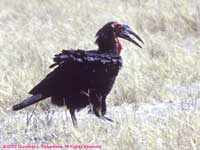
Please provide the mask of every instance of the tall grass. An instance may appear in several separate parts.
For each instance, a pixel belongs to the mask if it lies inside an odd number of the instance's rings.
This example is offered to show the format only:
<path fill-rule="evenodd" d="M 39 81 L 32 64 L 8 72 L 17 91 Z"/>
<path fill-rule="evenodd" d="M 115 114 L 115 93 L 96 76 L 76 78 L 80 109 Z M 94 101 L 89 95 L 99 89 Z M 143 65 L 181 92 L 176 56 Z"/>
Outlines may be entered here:
<path fill-rule="evenodd" d="M 27 92 L 51 71 L 47 68 L 52 62 L 52 57 L 63 49 L 77 48 L 84 49 L 96 49 L 95 40 L 95 33 L 101 26 L 110 21 L 116 21 L 127 24 L 133 28 L 135 32 L 141 36 L 145 43 L 142 50 L 127 42 L 122 40 L 123 46 L 122 56 L 124 60 L 124 64 L 113 89 L 107 100 L 109 106 L 120 106 L 127 103 L 132 104 L 137 104 L 143 102 L 147 103 L 168 102 L 174 102 L 178 100 L 191 99 L 191 95 L 184 92 L 176 92 L 182 87 L 189 88 L 194 84 L 198 84 L 200 79 L 200 9 L 198 0 L 184 0 L 180 1 L 170 0 L 96 0 L 73 1 L 67 0 L 1 0 L 0 3 L 0 74 L 0 100 L 2 116 L 0 118 L 7 128 L 5 131 L 3 125 L 0 129 L 3 133 L 4 137 L 0 139 L 0 143 L 5 143 L 5 140 L 14 137 L 12 143 L 21 143 L 26 144 L 34 143 L 32 137 L 48 138 L 37 142 L 52 143 L 64 143 L 64 141 L 75 143 L 103 144 L 105 149 L 139 149 L 198 149 L 199 141 L 199 135 L 197 135 L 199 128 L 199 110 L 184 114 L 180 112 L 172 116 L 167 120 L 158 119 L 159 123 L 153 122 L 146 124 L 132 118 L 132 114 L 125 116 L 126 123 L 122 120 L 117 120 L 118 116 L 113 116 L 117 121 L 112 126 L 104 124 L 102 128 L 102 122 L 89 123 L 84 126 L 87 132 L 88 139 L 83 137 L 87 134 L 80 129 L 67 128 L 68 124 L 47 126 L 45 130 L 34 125 L 41 124 L 41 122 L 33 123 L 30 134 L 25 141 L 21 138 L 25 124 L 16 122 L 14 118 L 23 119 L 9 111 L 11 105 L 29 96 Z M 198 93 L 194 99 L 199 99 Z M 109 139 L 116 137 L 113 141 Z M 127 107 L 123 107 L 122 111 Z M 29 112 L 28 108 L 25 112 Z"/>

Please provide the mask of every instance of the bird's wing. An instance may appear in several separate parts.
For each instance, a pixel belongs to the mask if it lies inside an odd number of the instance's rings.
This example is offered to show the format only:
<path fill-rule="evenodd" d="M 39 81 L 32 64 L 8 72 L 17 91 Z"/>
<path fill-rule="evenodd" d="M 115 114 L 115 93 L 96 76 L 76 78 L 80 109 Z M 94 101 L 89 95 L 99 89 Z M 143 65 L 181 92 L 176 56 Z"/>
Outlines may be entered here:
<path fill-rule="evenodd" d="M 75 61 L 76 62 L 82 63 L 86 63 L 88 62 L 92 64 L 93 63 L 99 63 L 103 65 L 103 64 L 107 65 L 110 64 L 115 65 L 119 65 L 121 68 L 122 62 L 121 56 L 110 53 L 100 53 L 99 51 L 93 50 L 89 51 L 81 50 L 64 50 L 60 53 L 55 55 L 54 60 L 55 63 L 50 66 L 51 69 L 57 65 L 62 65 L 63 63 Z"/>
<path fill-rule="evenodd" d="M 43 80 L 30 91 L 30 93 L 35 95 L 40 93 L 44 94 L 48 96 L 61 95 L 65 95 L 75 92 L 82 90 L 80 89 L 96 88 L 100 88 L 106 85 L 107 82 L 118 74 L 118 72 L 122 65 L 122 61 L 121 57 L 116 55 L 110 54 L 102 54 L 97 51 L 70 50 L 64 50 L 60 53 L 54 56 L 54 64 L 49 67 L 52 68 L 57 66 L 52 72 L 48 74 L 44 80 Z"/>

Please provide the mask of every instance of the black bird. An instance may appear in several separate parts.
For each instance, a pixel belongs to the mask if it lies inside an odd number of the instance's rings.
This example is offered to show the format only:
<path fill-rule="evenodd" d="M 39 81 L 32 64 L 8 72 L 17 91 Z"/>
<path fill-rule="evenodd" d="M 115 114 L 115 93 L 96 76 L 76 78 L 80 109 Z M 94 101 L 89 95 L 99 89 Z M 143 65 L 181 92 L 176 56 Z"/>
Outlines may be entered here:
<path fill-rule="evenodd" d="M 50 97 L 53 104 L 60 106 L 66 105 L 70 112 L 73 124 L 73 125 L 77 125 L 77 121 L 75 115 L 75 111 L 84 108 L 89 105 L 91 105 L 93 111 L 97 117 L 112 120 L 104 116 L 106 113 L 106 98 L 112 88 L 119 71 L 122 65 L 122 60 L 120 54 L 122 47 L 120 42 L 118 38 L 122 38 L 127 40 L 135 44 L 139 47 L 142 48 L 136 41 L 132 39 L 129 35 L 133 35 L 136 39 L 143 43 L 142 39 L 135 33 L 131 29 L 128 25 L 120 24 L 116 22 L 109 22 L 102 27 L 96 34 L 96 42 L 95 42 L 98 46 L 98 50 L 92 50 L 88 51 L 82 50 L 63 50 L 60 54 L 55 55 L 54 60 L 55 63 L 50 66 L 50 68 L 56 67 L 53 71 L 49 73 L 46 77 L 29 92 L 32 96 L 17 104 L 13 106 L 13 110 L 16 111 Z"/>

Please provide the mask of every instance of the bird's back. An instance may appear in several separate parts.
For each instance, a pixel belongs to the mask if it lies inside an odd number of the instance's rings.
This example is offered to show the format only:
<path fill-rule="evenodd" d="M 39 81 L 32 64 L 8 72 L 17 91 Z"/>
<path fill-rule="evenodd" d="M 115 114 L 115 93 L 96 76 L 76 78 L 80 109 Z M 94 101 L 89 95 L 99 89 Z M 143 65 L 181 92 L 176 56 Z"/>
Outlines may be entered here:
<path fill-rule="evenodd" d="M 30 91 L 30 94 L 34 94 L 33 95 L 41 93 L 48 96 L 55 96 L 59 95 L 59 96 L 63 95 L 64 96 L 76 93 L 84 89 L 94 89 L 110 91 L 105 89 L 111 89 L 118 72 L 122 65 L 122 60 L 120 56 L 114 54 L 106 53 L 101 53 L 98 51 L 71 50 L 70 50 L 64 50 L 54 57 L 54 64 L 49 67 L 51 68 L 56 66 L 56 68 L 46 76 L 47 77 L 43 80 Z"/>

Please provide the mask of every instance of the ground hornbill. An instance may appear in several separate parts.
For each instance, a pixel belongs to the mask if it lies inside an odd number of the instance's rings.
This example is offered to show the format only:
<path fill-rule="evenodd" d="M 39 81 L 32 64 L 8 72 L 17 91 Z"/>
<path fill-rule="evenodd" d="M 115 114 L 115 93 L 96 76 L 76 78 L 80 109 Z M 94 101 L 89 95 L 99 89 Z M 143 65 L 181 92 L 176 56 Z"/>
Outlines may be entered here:
<path fill-rule="evenodd" d="M 51 68 L 56 67 L 53 71 L 48 74 L 44 79 L 29 92 L 32 96 L 18 104 L 13 106 L 13 110 L 19 110 L 49 97 L 50 97 L 53 104 L 60 106 L 66 105 L 69 110 L 72 119 L 73 125 L 77 125 L 77 121 L 75 115 L 75 111 L 90 105 L 92 109 L 91 109 L 97 117 L 104 119 L 112 120 L 104 116 L 106 113 L 106 98 L 111 90 L 118 72 L 122 65 L 122 60 L 120 54 L 122 47 L 120 42 L 118 38 L 122 38 L 127 40 L 135 44 L 141 48 L 139 44 L 128 35 L 132 35 L 136 37 L 136 39 L 143 43 L 142 39 L 135 33 L 131 29 L 128 25 L 120 24 L 116 22 L 109 22 L 100 29 L 96 34 L 96 43 L 98 46 L 98 50 L 85 51 L 83 50 L 63 50 L 60 54 L 55 55 L 54 60 L 54 64 L 49 67 Z"/>

